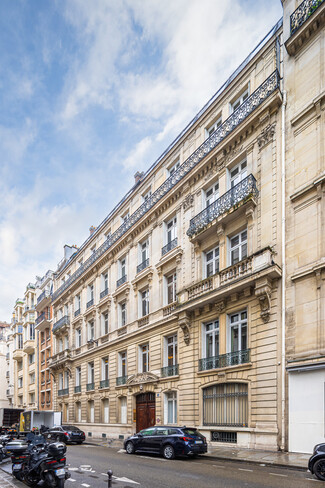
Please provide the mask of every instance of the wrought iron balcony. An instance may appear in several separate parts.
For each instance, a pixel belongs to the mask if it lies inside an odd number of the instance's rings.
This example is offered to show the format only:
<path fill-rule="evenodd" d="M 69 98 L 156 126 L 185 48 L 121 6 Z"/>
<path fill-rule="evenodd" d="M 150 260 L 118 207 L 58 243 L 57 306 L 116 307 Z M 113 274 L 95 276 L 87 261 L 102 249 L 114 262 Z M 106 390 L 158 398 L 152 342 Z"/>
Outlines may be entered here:
<path fill-rule="evenodd" d="M 49 297 L 50 296 L 50 292 L 47 290 L 46 290 L 42 292 L 37 299 L 37 304 L 38 304 L 44 299 Z"/>
<path fill-rule="evenodd" d="M 257 197 L 258 193 L 255 177 L 251 174 L 244 179 L 207 207 L 193 218 L 191 219 L 189 228 L 187 231 L 187 235 L 191 238 L 206 228 L 207 226 L 221 215 L 227 212 L 232 208 L 241 203 L 247 200 L 251 197 Z"/>
<path fill-rule="evenodd" d="M 106 380 L 101 380 L 100 382 L 100 386 L 101 390 L 103 388 L 108 388 L 109 386 L 109 379 L 104 379 Z"/>
<path fill-rule="evenodd" d="M 116 286 L 117 288 L 123 284 L 127 281 L 127 275 L 123 275 L 119 280 L 117 280 Z"/>
<path fill-rule="evenodd" d="M 280 78 L 277 69 L 227 118 L 223 124 L 214 131 L 212 135 L 201 144 L 172 174 L 128 219 L 111 235 L 107 239 L 70 277 L 53 293 L 53 300 L 57 299 L 60 295 L 88 269 L 136 223 L 171 190 L 195 167 L 231 133 L 257 108 L 279 87 Z"/>
<path fill-rule="evenodd" d="M 162 249 L 162 256 L 176 247 L 177 247 L 177 238 L 174 239 L 166 244 Z"/>
<path fill-rule="evenodd" d="M 126 384 L 127 378 L 127 376 L 121 376 L 116 378 L 116 386 L 118 386 Z"/>
<path fill-rule="evenodd" d="M 38 325 L 43 321 L 45 320 L 49 320 L 49 314 L 45 312 L 42 312 L 36 319 L 35 324 Z"/>
<path fill-rule="evenodd" d="M 177 363 L 176 365 L 170 366 L 165 367 L 161 368 L 161 377 L 165 377 L 176 376 L 179 374 L 179 366 Z"/>
<path fill-rule="evenodd" d="M 143 270 L 149 266 L 149 258 L 148 258 L 145 260 L 137 266 L 137 273 L 139 273 Z"/>
<path fill-rule="evenodd" d="M 238 365 L 248 363 L 250 360 L 250 349 L 232 352 L 226 354 L 213 357 L 203 358 L 199 360 L 198 367 L 199 371 L 203 371 L 212 369 L 225 368 L 223 367 Z"/>
<path fill-rule="evenodd" d="M 290 16 L 290 34 L 292 35 L 302 26 L 324 1 L 325 0 L 304 0 L 298 7 Z"/>
<path fill-rule="evenodd" d="M 80 315 L 81 311 L 80 307 L 79 309 L 75 310 L 74 315 L 74 317 L 78 317 L 76 316 Z"/>
<path fill-rule="evenodd" d="M 94 299 L 93 298 L 87 302 L 86 307 L 87 309 L 91 307 L 94 303 Z"/>
<path fill-rule="evenodd" d="M 95 383 L 93 382 L 91 383 L 86 384 L 86 390 L 89 391 L 94 390 L 95 388 Z"/>
<path fill-rule="evenodd" d="M 70 324 L 69 316 L 65 315 L 53 325 L 53 330 L 52 328 L 53 334 L 61 328 L 65 326 Z"/>
<path fill-rule="evenodd" d="M 74 391 L 76 393 L 81 393 L 81 385 L 77 385 L 79 386 L 75 386 Z"/>
<path fill-rule="evenodd" d="M 104 290 L 100 292 L 100 299 L 101 299 L 108 295 L 109 290 L 110 289 L 106 288 Z"/>
<path fill-rule="evenodd" d="M 58 390 L 58 396 L 64 396 L 69 394 L 69 388 L 64 388 L 66 389 L 62 389 Z"/>

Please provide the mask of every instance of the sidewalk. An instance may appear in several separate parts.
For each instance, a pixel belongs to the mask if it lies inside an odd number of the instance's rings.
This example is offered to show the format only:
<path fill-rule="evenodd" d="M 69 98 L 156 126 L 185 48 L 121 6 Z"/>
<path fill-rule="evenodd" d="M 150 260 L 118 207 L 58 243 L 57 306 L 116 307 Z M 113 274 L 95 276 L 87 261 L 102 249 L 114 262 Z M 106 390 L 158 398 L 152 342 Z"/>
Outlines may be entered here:
<path fill-rule="evenodd" d="M 10 488 L 25 487 L 27 486 L 17 480 L 13 481 L 11 474 L 9 474 L 8 469 L 4 470 L 4 466 L 0 466 L 0 487 L 3 488 Z"/>
<path fill-rule="evenodd" d="M 276 451 L 278 452 L 238 448 L 233 446 L 221 447 L 213 447 L 209 446 L 207 456 L 219 460 L 227 460 L 241 462 L 254 463 L 262 465 L 270 465 L 302 470 L 307 470 L 308 462 L 310 454 L 286 452 Z M 113 439 L 115 440 L 97 440 L 87 440 L 84 444 L 108 447 L 119 448 L 123 448 L 123 440 Z"/>

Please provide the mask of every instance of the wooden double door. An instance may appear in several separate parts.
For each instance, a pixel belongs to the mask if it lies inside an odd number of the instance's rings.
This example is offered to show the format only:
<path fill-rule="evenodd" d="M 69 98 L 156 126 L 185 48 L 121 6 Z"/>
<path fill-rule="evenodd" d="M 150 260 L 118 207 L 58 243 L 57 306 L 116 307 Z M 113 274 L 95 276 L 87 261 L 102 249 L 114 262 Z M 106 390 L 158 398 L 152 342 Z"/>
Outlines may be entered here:
<path fill-rule="evenodd" d="M 143 429 L 148 428 L 155 425 L 155 393 L 150 392 L 146 393 L 139 394 L 136 398 L 136 431 L 138 432 Z"/>

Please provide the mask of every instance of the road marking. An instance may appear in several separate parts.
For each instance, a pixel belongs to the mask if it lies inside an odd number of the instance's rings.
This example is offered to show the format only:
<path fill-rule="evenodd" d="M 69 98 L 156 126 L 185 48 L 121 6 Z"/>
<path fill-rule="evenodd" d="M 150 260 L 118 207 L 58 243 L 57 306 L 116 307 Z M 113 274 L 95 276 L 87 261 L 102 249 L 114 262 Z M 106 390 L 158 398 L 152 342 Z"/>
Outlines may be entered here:
<path fill-rule="evenodd" d="M 225 468 L 225 466 L 221 465 L 211 465 L 217 468 Z"/>
<path fill-rule="evenodd" d="M 69 469 L 68 467 L 69 471 L 78 471 L 79 469 L 80 468 L 71 467 L 73 468 L 69 467 Z"/>
<path fill-rule="evenodd" d="M 126 453 L 125 449 L 119 449 L 121 450 L 117 451 L 119 453 Z"/>
<path fill-rule="evenodd" d="M 270 475 L 275 476 L 284 477 L 288 477 L 288 475 L 281 474 L 275 473 L 269 473 Z"/>
<path fill-rule="evenodd" d="M 114 476 L 113 477 L 116 481 L 125 482 L 132 483 L 140 485 L 141 484 L 137 482 L 132 480 L 125 477 L 121 477 L 121 478 Z"/>
<path fill-rule="evenodd" d="M 238 468 L 238 470 L 249 472 L 253 472 L 253 470 L 251 469 Z"/>
<path fill-rule="evenodd" d="M 80 468 L 91 468 L 91 465 L 80 465 Z"/>
<path fill-rule="evenodd" d="M 80 485 L 83 486 L 86 488 L 90 488 L 90 485 L 83 483 Z"/>
<path fill-rule="evenodd" d="M 138 455 L 137 458 L 150 459 L 156 460 L 164 462 L 168 462 L 168 460 L 161 458 L 157 457 L 143 456 Z"/>
<path fill-rule="evenodd" d="M 74 482 L 76 482 L 76 480 L 71 478 L 69 478 L 69 481 Z"/>

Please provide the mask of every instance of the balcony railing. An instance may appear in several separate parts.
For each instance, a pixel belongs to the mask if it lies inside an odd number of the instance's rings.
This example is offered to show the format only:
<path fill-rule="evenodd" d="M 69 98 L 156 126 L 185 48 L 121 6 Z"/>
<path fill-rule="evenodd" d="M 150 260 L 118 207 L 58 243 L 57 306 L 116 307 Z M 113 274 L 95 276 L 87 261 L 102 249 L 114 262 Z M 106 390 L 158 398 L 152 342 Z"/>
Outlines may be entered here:
<path fill-rule="evenodd" d="M 290 34 L 293 35 L 309 18 L 315 11 L 325 0 L 304 0 L 298 7 L 290 16 Z"/>
<path fill-rule="evenodd" d="M 222 355 L 213 357 L 203 358 L 199 360 L 198 367 L 199 371 L 203 371 L 208 370 L 221 368 L 248 363 L 250 360 L 250 349 L 232 352 Z"/>
<path fill-rule="evenodd" d="M 170 366 L 165 367 L 161 368 L 161 377 L 165 377 L 176 376 L 179 374 L 179 367 L 177 363 L 176 365 Z"/>
<path fill-rule="evenodd" d="M 279 87 L 280 78 L 277 69 L 234 111 L 223 124 L 214 131 L 212 135 L 201 144 L 172 174 L 118 229 L 76 270 L 53 294 L 53 300 L 57 299 L 62 293 L 86 271 L 98 259 L 113 245 L 158 202 L 171 190 L 195 167 L 231 133 L 257 108 Z"/>
<path fill-rule="evenodd" d="M 55 323 L 54 324 L 52 329 L 53 333 L 55 332 L 66 325 L 69 325 L 70 321 L 68 316 L 66 315 L 65 315 Z"/>
<path fill-rule="evenodd" d="M 100 386 L 101 390 L 103 388 L 108 388 L 109 386 L 109 379 L 104 379 L 106 380 L 101 380 L 100 382 Z"/>
<path fill-rule="evenodd" d="M 257 197 L 258 193 L 255 177 L 251 174 L 244 179 L 207 207 L 193 218 L 191 219 L 189 228 L 187 231 L 187 235 L 191 238 L 206 228 L 207 226 L 221 215 L 227 212 L 235 206 L 251 197 Z"/>
<path fill-rule="evenodd" d="M 127 376 L 121 376 L 116 378 L 116 386 L 118 386 L 126 384 L 127 378 Z"/>
<path fill-rule="evenodd" d="M 137 273 L 139 273 L 143 270 L 149 266 L 149 258 L 148 258 L 145 260 L 137 266 Z"/>
<path fill-rule="evenodd" d="M 81 393 L 81 385 L 77 385 L 79 386 L 75 386 L 74 391 L 76 393 Z"/>
<path fill-rule="evenodd" d="M 49 320 L 49 316 L 48 313 L 44 312 L 42 312 L 36 319 L 35 324 L 38 325 L 44 320 Z"/>
<path fill-rule="evenodd" d="M 109 290 L 110 289 L 106 288 L 104 290 L 100 292 L 100 299 L 101 299 L 108 295 Z"/>
<path fill-rule="evenodd" d="M 47 290 L 46 290 L 42 292 L 37 299 L 37 304 L 38 304 L 44 299 L 50 296 L 50 292 Z"/>
<path fill-rule="evenodd" d="M 91 307 L 94 303 L 94 299 L 92 299 L 88 301 L 86 305 L 86 307 L 87 309 Z"/>
<path fill-rule="evenodd" d="M 66 389 L 62 389 L 58 390 L 58 396 L 64 396 L 69 394 L 69 388 L 64 388 Z"/>
<path fill-rule="evenodd" d="M 162 249 L 162 256 L 176 247 L 177 247 L 177 238 L 174 239 L 166 244 Z"/>
<path fill-rule="evenodd" d="M 95 389 L 95 383 L 93 382 L 91 383 L 86 384 L 86 389 L 87 391 L 91 391 Z"/>
<path fill-rule="evenodd" d="M 80 307 L 79 309 L 75 310 L 74 315 L 74 317 L 78 317 L 76 316 L 80 315 L 81 311 Z"/>
<path fill-rule="evenodd" d="M 123 284 L 127 281 L 127 275 L 123 275 L 119 280 L 117 280 L 116 286 L 117 288 Z"/>

